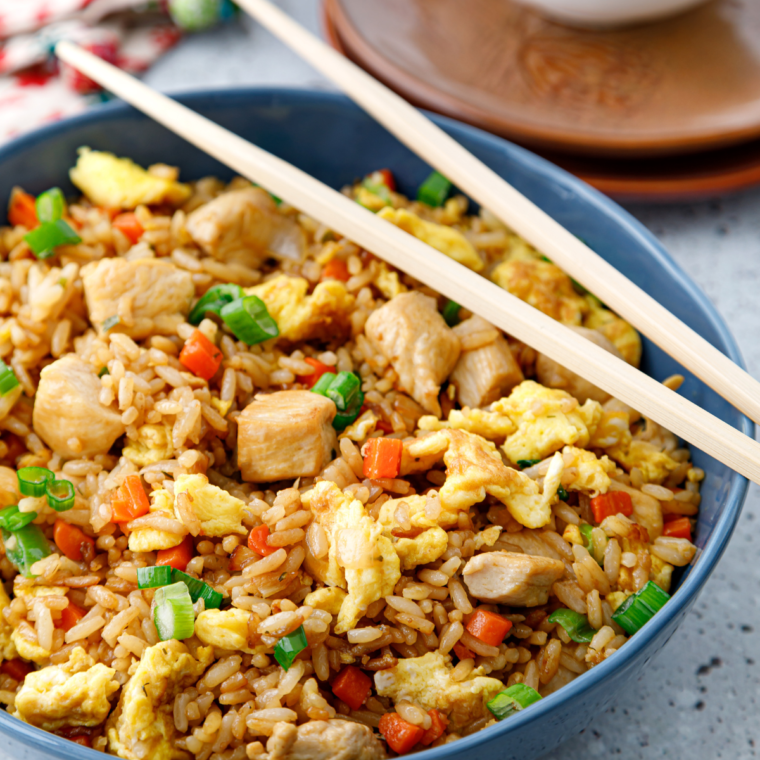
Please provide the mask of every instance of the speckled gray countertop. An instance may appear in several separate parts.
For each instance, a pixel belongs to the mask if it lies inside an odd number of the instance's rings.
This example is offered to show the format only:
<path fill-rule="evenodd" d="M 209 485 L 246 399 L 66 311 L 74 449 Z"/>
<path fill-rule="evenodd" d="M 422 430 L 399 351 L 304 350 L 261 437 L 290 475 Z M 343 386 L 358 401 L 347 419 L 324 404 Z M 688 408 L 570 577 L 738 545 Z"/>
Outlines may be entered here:
<path fill-rule="evenodd" d="M 680 629 L 628 693 L 590 728 L 549 756 L 556 760 L 584 760 L 612 755 L 631 760 L 661 758 L 722 758 L 744 760 L 760 756 L 760 608 L 756 600 L 760 582 L 760 492 L 752 485 L 739 525 L 724 557 Z M 629 206 L 629 210 L 649 228 L 708 295 L 728 323 L 742 350 L 750 372 L 760 378 L 760 190 L 712 202 L 672 206 Z M 150 71 L 145 80 L 157 88 L 170 90 L 247 84 L 271 84 L 332 89 L 321 77 L 269 35 L 247 19 L 240 23 L 185 40 Z M 283 8 L 314 30 L 319 29 L 317 0 L 280 0 Z"/>

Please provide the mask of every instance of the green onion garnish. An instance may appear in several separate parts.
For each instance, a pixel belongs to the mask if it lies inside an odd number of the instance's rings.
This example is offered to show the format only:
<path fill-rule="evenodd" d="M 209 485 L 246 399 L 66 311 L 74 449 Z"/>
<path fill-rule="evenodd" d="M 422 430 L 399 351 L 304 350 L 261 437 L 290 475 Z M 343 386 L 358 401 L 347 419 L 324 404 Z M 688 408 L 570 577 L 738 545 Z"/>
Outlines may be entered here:
<path fill-rule="evenodd" d="M 366 190 L 381 199 L 387 205 L 391 205 L 391 198 L 389 190 L 385 184 L 372 181 L 369 177 L 365 177 L 361 184 Z"/>
<path fill-rule="evenodd" d="M 587 550 L 591 553 L 593 553 L 593 540 L 592 536 L 593 526 L 587 523 L 579 526 L 579 529 L 584 541 L 584 545 Z"/>
<path fill-rule="evenodd" d="M 191 598 L 187 586 L 182 582 L 161 587 L 156 590 L 154 598 L 154 623 L 160 639 L 164 641 L 171 639 L 183 640 L 194 634 L 194 613 Z"/>
<path fill-rule="evenodd" d="M 564 487 L 560 484 L 557 490 L 557 494 L 558 498 L 562 501 L 567 501 L 568 497 L 568 493 Z"/>
<path fill-rule="evenodd" d="M 451 191 L 452 183 L 437 171 L 433 171 L 426 179 L 419 188 L 417 196 L 418 201 L 432 207 L 438 207 L 443 205 Z"/>
<path fill-rule="evenodd" d="M 0 396 L 5 396 L 20 384 L 13 369 L 6 365 L 4 361 L 0 360 Z"/>
<path fill-rule="evenodd" d="M 37 525 L 29 524 L 11 533 L 3 529 L 2 534 L 6 555 L 10 562 L 26 577 L 32 577 L 31 568 L 35 563 L 51 554 L 50 546 L 43 532 Z"/>
<path fill-rule="evenodd" d="M 331 383 L 325 395 L 334 402 L 338 410 L 344 412 L 352 405 L 360 392 L 361 381 L 353 372 L 341 371 Z"/>
<path fill-rule="evenodd" d="M 98 377 L 101 378 L 106 375 L 109 375 L 110 373 L 107 367 L 105 365 L 98 373 Z"/>
<path fill-rule="evenodd" d="M 120 317 L 117 315 L 113 315 L 103 321 L 102 327 L 103 331 L 107 332 L 108 331 L 120 323 Z"/>
<path fill-rule="evenodd" d="M 308 646 L 306 635 L 302 624 L 298 629 L 280 639 L 275 646 L 274 651 L 274 656 L 278 663 L 287 671 L 292 665 L 298 654 Z"/>
<path fill-rule="evenodd" d="M 18 470 L 17 475 L 20 493 L 25 496 L 40 497 L 46 493 L 46 485 L 48 481 L 54 479 L 54 475 L 52 471 L 46 468 L 38 467 L 25 467 Z"/>
<path fill-rule="evenodd" d="M 248 345 L 254 345 L 278 336 L 279 330 L 277 323 L 270 315 L 265 303 L 256 296 L 252 295 L 237 299 L 223 306 L 220 310 L 220 315 L 236 337 Z"/>
<path fill-rule="evenodd" d="M 25 235 L 24 238 L 37 259 L 45 259 L 54 255 L 58 246 L 80 243 L 81 239 L 64 219 L 59 219 L 54 222 L 46 222 Z"/>
<path fill-rule="evenodd" d="M 167 565 L 162 566 L 142 567 L 137 568 L 138 589 L 155 588 L 171 585 L 172 581 L 172 567 Z"/>
<path fill-rule="evenodd" d="M 344 411 L 338 411 L 333 421 L 333 426 L 337 432 L 341 432 L 356 420 L 359 415 L 364 402 L 364 395 L 362 391 L 359 391 L 357 396 L 349 408 Z"/>
<path fill-rule="evenodd" d="M 613 620 L 625 630 L 628 634 L 633 635 L 643 627 L 666 603 L 670 599 L 670 595 L 663 590 L 652 581 L 648 581 L 642 589 L 628 597 L 612 615 Z"/>
<path fill-rule="evenodd" d="M 517 460 L 517 466 L 522 470 L 532 466 L 541 462 L 542 460 L 539 458 L 535 459 Z"/>
<path fill-rule="evenodd" d="M 542 698 L 533 688 L 521 683 L 517 683 L 498 694 L 485 705 L 498 720 L 502 720 L 538 701 Z"/>
<path fill-rule="evenodd" d="M 442 316 L 444 320 L 449 327 L 453 327 L 460 323 L 459 313 L 461 309 L 461 306 L 452 300 L 448 300 L 445 305 L 442 311 Z"/>
<path fill-rule="evenodd" d="M 38 516 L 36 511 L 26 512 L 21 512 L 16 504 L 0 510 L 0 528 L 12 532 L 17 531 L 29 524 Z"/>
<path fill-rule="evenodd" d="M 73 508 L 75 501 L 75 490 L 73 485 L 70 481 L 63 479 L 51 479 L 46 482 L 45 489 L 49 506 L 58 512 L 68 511 Z"/>
<path fill-rule="evenodd" d="M 558 624 L 564 628 L 566 632 L 575 643 L 586 643 L 590 642 L 597 631 L 591 627 L 586 616 L 569 609 L 558 609 L 551 614 L 548 618 L 548 622 Z"/>
<path fill-rule="evenodd" d="M 65 200 L 62 191 L 57 186 L 37 196 L 35 203 L 36 213 L 40 223 L 52 223 L 58 221 L 63 215 L 65 207 Z"/>
<path fill-rule="evenodd" d="M 213 286 L 207 291 L 195 305 L 191 311 L 188 318 L 188 322 L 194 325 L 198 325 L 209 312 L 219 316 L 222 307 L 231 302 L 244 297 L 244 290 L 238 285 L 230 283 Z"/>
<path fill-rule="evenodd" d="M 172 573 L 172 581 L 176 583 L 181 582 L 187 586 L 193 604 L 202 598 L 205 604 L 205 609 L 220 609 L 223 599 L 223 595 L 204 582 L 189 575 L 175 568 Z"/>
<path fill-rule="evenodd" d="M 331 384 L 337 377 L 335 373 L 325 372 L 311 389 L 311 392 L 317 393 L 320 395 L 326 396 L 329 388 Z"/>

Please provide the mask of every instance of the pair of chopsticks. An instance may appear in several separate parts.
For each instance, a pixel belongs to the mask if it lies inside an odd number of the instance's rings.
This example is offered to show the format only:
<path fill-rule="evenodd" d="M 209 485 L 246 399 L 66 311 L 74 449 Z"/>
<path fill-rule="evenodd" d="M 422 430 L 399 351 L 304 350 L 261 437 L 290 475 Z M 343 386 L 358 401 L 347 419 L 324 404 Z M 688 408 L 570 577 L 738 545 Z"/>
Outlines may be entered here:
<path fill-rule="evenodd" d="M 55 50 L 61 59 L 229 167 L 403 271 L 416 278 L 603 389 L 748 478 L 760 484 L 760 444 L 514 296 L 393 225 L 309 175 L 154 90 L 101 59 L 68 42 L 60 42 Z M 312 50 L 317 41 L 262 0 L 243 0 L 241 4 L 251 11 L 267 13 L 286 33 L 296 35 L 295 44 Z M 531 205 L 497 177 L 489 175 L 489 195 L 484 205 L 493 209 L 497 191 L 519 199 L 521 209 Z M 592 287 L 614 308 L 620 299 L 612 297 L 616 291 L 581 276 L 577 279 Z M 544 218 L 565 236 L 543 248 L 558 261 L 564 239 L 575 239 L 543 214 Z M 676 333 L 669 341 L 674 344 L 693 333 L 672 316 Z M 716 384 L 721 391 L 740 370 L 728 361 L 729 368 Z M 436 128 L 412 110 L 418 134 Z M 477 164 L 477 160 L 455 143 L 451 143 L 463 160 Z M 449 161 L 438 165 L 463 188 L 464 183 L 457 179 Z M 337 57 L 330 65 L 331 70 L 352 65 Z M 404 117 L 395 114 L 396 129 L 404 128 Z M 534 217 L 542 213 L 531 206 Z M 622 282 L 628 282 L 608 266 Z M 530 241 L 541 244 L 538 235 Z M 370 78 L 373 88 L 381 87 Z"/>

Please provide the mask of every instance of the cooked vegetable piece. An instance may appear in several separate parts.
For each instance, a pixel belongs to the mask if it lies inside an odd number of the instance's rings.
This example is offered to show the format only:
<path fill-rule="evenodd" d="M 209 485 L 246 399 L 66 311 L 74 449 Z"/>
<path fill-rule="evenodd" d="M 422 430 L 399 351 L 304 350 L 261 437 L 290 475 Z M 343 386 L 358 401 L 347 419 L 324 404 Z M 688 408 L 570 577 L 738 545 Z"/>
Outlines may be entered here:
<path fill-rule="evenodd" d="M 45 494 L 47 481 L 55 479 L 52 471 L 46 468 L 38 467 L 25 467 L 18 470 L 17 474 L 18 480 L 19 490 L 23 496 L 40 497 Z"/>
<path fill-rule="evenodd" d="M 193 556 L 194 550 L 193 540 L 191 536 L 187 536 L 178 546 L 171 548 L 158 551 L 157 554 L 156 565 L 163 566 L 168 566 L 180 571 L 184 571 Z"/>
<path fill-rule="evenodd" d="M 431 721 L 431 727 L 426 730 L 419 743 L 424 746 L 428 746 L 439 739 L 445 732 L 449 721 L 445 714 L 436 709 L 428 710 Z"/>
<path fill-rule="evenodd" d="M 328 371 L 323 372 L 315 382 L 311 388 L 311 392 L 327 397 L 327 391 L 332 383 L 336 379 L 337 375 L 328 369 Z"/>
<path fill-rule="evenodd" d="M 399 754 L 404 754 L 412 750 L 417 743 L 421 740 L 425 733 L 424 729 L 407 722 L 396 712 L 386 713 L 381 717 L 379 724 L 379 731 L 392 750 Z"/>
<path fill-rule="evenodd" d="M 633 635 L 645 625 L 666 603 L 671 596 L 652 581 L 648 581 L 642 589 L 628 597 L 612 615 L 613 620 L 625 630 L 628 634 Z"/>
<path fill-rule="evenodd" d="M 235 300 L 223 306 L 220 310 L 219 314 L 237 338 L 248 345 L 254 345 L 279 336 L 279 329 L 277 323 L 270 315 L 266 305 L 258 296 L 250 295 Z"/>
<path fill-rule="evenodd" d="M 591 627 L 586 616 L 569 609 L 557 609 L 548 618 L 548 623 L 556 623 L 562 626 L 566 632 L 575 643 L 589 643 L 597 632 L 594 628 Z"/>
<path fill-rule="evenodd" d="M 209 380 L 216 374 L 222 362 L 223 354 L 201 331 L 196 329 L 185 343 L 179 357 L 179 361 L 194 374 L 202 379 Z"/>
<path fill-rule="evenodd" d="M 466 630 L 471 634 L 483 642 L 492 646 L 498 646 L 512 627 L 511 621 L 495 613 L 478 609 L 472 615 L 466 626 Z"/>
<path fill-rule="evenodd" d="M 19 386 L 19 382 L 13 369 L 8 366 L 0 359 L 0 396 L 5 396 L 15 388 Z"/>
<path fill-rule="evenodd" d="M 333 682 L 332 687 L 333 694 L 340 699 L 353 710 L 359 710 L 366 700 L 370 692 L 372 685 L 372 681 L 366 674 L 356 667 L 349 665 L 345 666 Z"/>
<path fill-rule="evenodd" d="M 38 515 L 35 511 L 27 512 L 21 512 L 17 505 L 12 505 L 0 510 L 0 528 L 10 532 L 17 531 L 34 521 Z"/>
<path fill-rule="evenodd" d="M 322 270 L 321 281 L 332 279 L 344 282 L 348 282 L 350 275 L 346 262 L 342 259 L 335 258 L 326 263 Z"/>
<path fill-rule="evenodd" d="M 312 357 L 306 357 L 303 361 L 315 368 L 313 373 L 306 375 L 300 375 L 297 377 L 297 381 L 307 386 L 307 388 L 312 389 L 323 376 L 327 374 L 332 374 L 332 367 L 326 365 Z"/>
<path fill-rule="evenodd" d="M 71 245 L 80 243 L 81 239 L 66 221 L 59 219 L 55 222 L 44 222 L 23 237 L 37 259 L 46 259 L 54 255 L 57 247 L 63 245 Z"/>
<path fill-rule="evenodd" d="M 371 479 L 388 478 L 396 478 L 399 474 L 403 447 L 403 443 L 400 439 L 384 438 L 369 438 L 365 445 L 364 466 L 364 476 Z"/>
<path fill-rule="evenodd" d="M 183 582 L 187 587 L 193 604 L 202 598 L 204 601 L 205 609 L 219 609 L 224 599 L 223 595 L 204 582 L 191 576 L 180 570 L 172 569 L 172 582 Z"/>
<path fill-rule="evenodd" d="M 691 540 L 692 526 L 688 517 L 682 517 L 668 521 L 664 524 L 662 536 L 682 538 L 689 540 Z"/>
<path fill-rule="evenodd" d="M 459 315 L 461 308 L 461 306 L 452 300 L 448 300 L 443 308 L 442 313 L 444 320 L 449 327 L 454 327 L 461 322 Z"/>
<path fill-rule="evenodd" d="M 122 485 L 112 494 L 111 501 L 112 517 L 113 521 L 118 523 L 129 522 L 148 513 L 150 509 L 150 504 L 139 476 L 135 475 L 128 475 Z"/>
<path fill-rule="evenodd" d="M 9 223 L 14 226 L 23 226 L 30 230 L 34 229 L 39 225 L 39 221 L 37 217 L 35 197 L 15 187 L 12 192 L 7 215 Z"/>
<path fill-rule="evenodd" d="M 427 177 L 418 190 L 417 200 L 431 207 L 438 207 L 443 205 L 451 191 L 452 183 L 436 170 Z"/>
<path fill-rule="evenodd" d="M 62 192 L 57 186 L 37 196 L 35 203 L 35 207 L 37 219 L 42 223 L 48 223 L 55 222 L 63 217 L 65 209 L 65 199 Z"/>
<path fill-rule="evenodd" d="M 528 468 L 532 466 L 541 462 L 542 461 L 539 457 L 535 459 L 529 459 L 525 460 L 523 459 L 519 460 L 518 459 L 516 463 L 521 470 Z"/>
<path fill-rule="evenodd" d="M 523 683 L 519 683 L 512 686 L 501 692 L 495 697 L 487 703 L 487 707 L 498 720 L 502 720 L 507 717 L 525 708 L 541 699 L 541 696 L 532 688 Z"/>
<path fill-rule="evenodd" d="M 360 390 L 361 382 L 357 375 L 352 372 L 342 371 L 337 375 L 328 388 L 325 395 L 334 402 L 339 412 L 343 412 L 347 411 L 358 397 Z"/>
<path fill-rule="evenodd" d="M 633 514 L 633 506 L 631 497 L 628 493 L 621 491 L 612 491 L 605 494 L 601 494 L 591 499 L 590 504 L 596 522 L 600 523 L 607 517 L 622 513 L 625 517 Z"/>
<path fill-rule="evenodd" d="M 65 479 L 49 479 L 45 485 L 45 490 L 49 506 L 57 512 L 62 512 L 67 511 L 73 508 L 75 503 L 75 491 L 73 483 Z"/>
<path fill-rule="evenodd" d="M 55 543 L 65 556 L 74 561 L 79 562 L 86 558 L 93 559 L 95 551 L 95 541 L 76 526 L 65 522 L 61 519 L 57 519 L 54 526 L 54 539 Z"/>
<path fill-rule="evenodd" d="M 129 212 L 117 215 L 112 222 L 112 227 L 120 231 L 133 245 L 137 243 L 144 233 L 144 229 L 135 213 Z"/>
<path fill-rule="evenodd" d="M 559 485 L 557 489 L 557 494 L 558 498 L 562 501 L 567 501 L 568 497 L 568 493 L 565 488 L 561 485 Z"/>
<path fill-rule="evenodd" d="M 223 306 L 243 297 L 244 293 L 243 289 L 238 285 L 230 283 L 212 286 L 199 300 L 192 309 L 188 317 L 188 322 L 197 326 L 207 314 L 211 313 L 219 316 Z"/>
<path fill-rule="evenodd" d="M 67 631 L 74 627 L 85 616 L 86 612 L 71 601 L 69 600 L 68 606 L 61 611 L 61 615 L 58 623 L 58 627 L 65 631 Z"/>
<path fill-rule="evenodd" d="M 592 536 L 593 526 L 587 523 L 578 526 L 583 539 L 585 548 L 593 555 L 593 540 Z"/>
<path fill-rule="evenodd" d="M 2 535 L 7 559 L 26 577 L 32 577 L 31 568 L 33 564 L 51 554 L 48 542 L 42 530 L 34 524 L 29 524 L 11 533 L 2 529 Z"/>
<path fill-rule="evenodd" d="M 267 539 L 270 532 L 267 524 L 263 524 L 253 528 L 250 533 L 248 539 L 248 546 L 250 549 L 263 557 L 271 554 L 277 551 L 277 547 L 268 546 Z"/>
<path fill-rule="evenodd" d="M 279 639 L 274 649 L 274 656 L 278 663 L 282 666 L 285 671 L 289 670 L 299 653 L 308 647 L 308 643 L 303 625 L 294 631 Z"/>
<path fill-rule="evenodd" d="M 150 567 L 137 567 L 137 575 L 138 589 L 155 588 L 170 585 L 172 581 L 172 568 L 169 566 L 154 566 Z"/>
<path fill-rule="evenodd" d="M 180 582 L 157 589 L 154 598 L 154 623 L 160 639 L 164 641 L 171 639 L 183 640 L 194 634 L 194 613 L 191 598 L 187 587 L 184 583 Z"/>
<path fill-rule="evenodd" d="M 455 653 L 459 660 L 474 659 L 476 654 L 462 644 L 458 642 L 459 643 L 455 644 L 453 649 Z"/>
<path fill-rule="evenodd" d="M 344 411 L 337 411 L 333 422 L 333 426 L 336 431 L 341 432 L 358 418 L 364 403 L 364 395 L 362 391 L 358 391 L 358 395 L 348 408 Z"/>

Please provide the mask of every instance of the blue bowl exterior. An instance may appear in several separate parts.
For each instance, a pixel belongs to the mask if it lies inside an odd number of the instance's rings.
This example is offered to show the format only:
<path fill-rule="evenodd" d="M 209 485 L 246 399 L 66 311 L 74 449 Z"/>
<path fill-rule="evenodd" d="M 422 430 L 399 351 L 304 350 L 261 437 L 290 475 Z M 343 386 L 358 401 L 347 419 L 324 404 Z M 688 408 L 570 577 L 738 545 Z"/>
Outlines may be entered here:
<path fill-rule="evenodd" d="M 453 758 L 530 760 L 549 751 L 584 728 L 612 704 L 618 692 L 639 678 L 646 664 L 672 636 L 727 546 L 747 492 L 747 481 L 702 452 L 694 451 L 694 462 L 706 471 L 696 538 L 700 551 L 697 562 L 683 573 L 677 593 L 664 609 L 613 657 L 523 713 L 448 746 L 425 751 L 426 760 Z M 559 168 L 525 150 L 479 130 L 439 116 L 431 118 L 507 180 L 742 367 L 743 361 L 736 343 L 710 302 L 644 227 L 616 204 Z M 286 89 L 252 88 L 195 93 L 178 97 L 186 105 L 337 188 L 379 167 L 391 167 L 401 191 L 412 195 L 430 168 L 348 100 L 340 95 Z M 231 177 L 228 169 L 131 108 L 114 102 L 88 113 L 41 129 L 0 149 L 0 199 L 7 199 L 13 184 L 35 194 L 57 184 L 70 194 L 75 191 L 66 178 L 78 147 L 85 145 L 131 157 L 144 166 L 158 161 L 180 166 L 185 180 L 210 175 Z M 0 730 L 7 755 L 18 760 L 70 759 L 91 760 L 102 755 L 19 722 L 0 710 Z M 687 377 L 680 393 L 745 433 L 754 437 L 754 424 L 646 339 L 642 369 L 660 380 L 678 371 Z"/>

